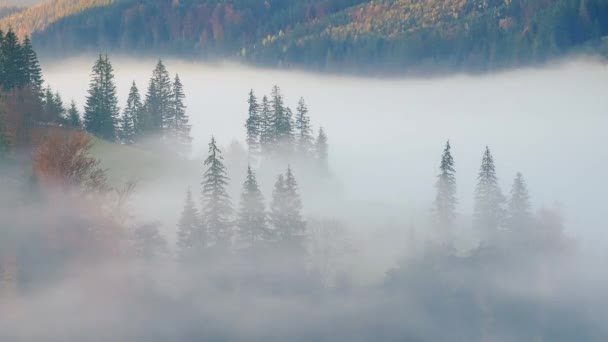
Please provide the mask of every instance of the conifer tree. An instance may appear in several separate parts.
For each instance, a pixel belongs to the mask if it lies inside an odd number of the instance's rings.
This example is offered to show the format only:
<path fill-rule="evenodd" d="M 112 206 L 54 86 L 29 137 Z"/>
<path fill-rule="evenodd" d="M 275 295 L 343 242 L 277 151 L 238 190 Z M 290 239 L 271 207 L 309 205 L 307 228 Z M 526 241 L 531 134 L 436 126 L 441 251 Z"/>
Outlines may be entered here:
<path fill-rule="evenodd" d="M 437 177 L 436 188 L 437 190 L 435 202 L 435 212 L 437 224 L 444 234 L 446 234 L 446 230 L 452 226 L 455 216 L 455 210 L 457 202 L 456 197 L 456 184 L 454 164 L 454 160 L 451 154 L 451 146 L 449 140 L 445 146 L 442 157 L 440 167 L 440 172 Z"/>
<path fill-rule="evenodd" d="M 38 92 L 41 97 L 43 84 L 42 73 L 38 58 L 32 46 L 30 38 L 26 36 L 23 42 L 22 47 L 22 53 L 25 65 L 25 69 L 24 71 L 26 80 L 28 85 Z"/>
<path fill-rule="evenodd" d="M 310 119 L 308 115 L 308 108 L 305 103 L 304 98 L 301 98 L 298 104 L 295 123 L 296 135 L 297 135 L 296 139 L 297 147 L 296 151 L 300 156 L 307 157 L 313 152 L 314 139 L 312 135 L 312 128 L 310 123 Z"/>
<path fill-rule="evenodd" d="M 113 70 L 112 66 L 107 55 L 100 55 L 92 69 L 92 78 L 90 84 L 84 114 L 84 123 L 87 131 L 107 140 L 114 141 L 116 138 L 116 126 L 119 114 L 118 102 L 116 92 Z"/>
<path fill-rule="evenodd" d="M 122 120 L 128 120 L 132 126 L 132 132 L 133 136 L 132 140 L 135 141 L 141 137 L 143 129 L 145 126 L 147 121 L 149 121 L 145 114 L 141 100 L 140 94 L 135 81 L 133 81 L 128 95 L 127 102 L 125 108 L 123 112 L 123 116 Z"/>
<path fill-rule="evenodd" d="M 207 246 L 207 235 L 192 197 L 192 193 L 188 189 L 183 210 L 178 223 L 178 239 L 177 244 L 179 251 L 180 259 L 184 260 L 192 256 Z"/>
<path fill-rule="evenodd" d="M 250 246 L 257 242 L 262 241 L 268 238 L 269 234 L 266 222 L 266 215 L 263 196 L 258 185 L 255 174 L 249 165 L 247 172 L 247 177 L 243 187 L 243 191 L 241 195 L 240 208 L 238 216 L 238 226 L 242 240 Z"/>
<path fill-rule="evenodd" d="M 183 85 L 178 75 L 176 75 L 173 85 L 173 103 L 172 101 L 173 111 L 171 125 L 169 128 L 172 132 L 173 139 L 173 143 L 176 144 L 177 150 L 182 154 L 187 155 L 189 152 L 192 139 L 190 135 L 191 127 L 189 123 L 189 119 L 186 113 L 186 107 L 184 103 L 185 95 Z"/>
<path fill-rule="evenodd" d="M 173 92 L 171 79 L 167 70 L 162 61 L 163 60 L 159 60 L 153 72 L 153 76 L 150 80 L 146 96 L 145 107 L 148 116 L 150 120 L 149 127 L 146 127 L 146 131 L 158 132 L 163 133 L 166 126 L 169 125 L 173 118 Z"/>
<path fill-rule="evenodd" d="M 258 102 L 253 90 L 253 89 L 249 92 L 248 105 L 248 117 L 246 123 L 246 128 L 247 142 L 249 150 L 249 154 L 250 162 L 253 157 L 258 155 L 260 151 L 260 146 L 261 132 L 262 124 L 260 116 L 260 110 Z"/>
<path fill-rule="evenodd" d="M 272 140 L 275 142 L 277 151 L 280 155 L 284 156 L 290 153 L 292 145 L 294 133 L 293 116 L 291 110 L 284 105 L 284 100 L 279 87 L 275 85 L 272 90 L 271 96 L 272 124 Z"/>
<path fill-rule="evenodd" d="M 70 107 L 67 112 L 67 121 L 70 126 L 74 128 L 82 128 L 82 123 L 81 119 L 80 114 L 76 106 L 76 104 L 74 100 L 72 100 L 70 106 Z"/>
<path fill-rule="evenodd" d="M 274 118 L 273 113 L 270 108 L 270 103 L 267 96 L 264 95 L 261 106 L 260 123 L 260 145 L 261 150 L 264 155 L 268 155 L 272 152 L 275 143 L 274 124 Z"/>
<path fill-rule="evenodd" d="M 4 85 L 4 80 L 6 79 L 5 70 L 5 60 L 3 47 L 4 45 L 4 37 L 5 37 L 4 33 L 0 28 L 0 88 L 5 86 Z"/>
<path fill-rule="evenodd" d="M 5 116 L 4 115 L 1 111 L 2 108 L 0 108 L 0 162 L 2 162 L 6 160 L 9 154 L 10 147 L 10 143 L 6 134 L 6 130 L 5 126 L 4 121 Z"/>
<path fill-rule="evenodd" d="M 0 81 L 0 84 L 4 90 L 10 90 L 16 88 L 26 86 L 26 78 L 25 61 L 22 52 L 22 48 L 16 35 L 10 28 L 4 37 L 1 48 L 3 57 L 3 77 Z"/>
<path fill-rule="evenodd" d="M 118 129 L 120 141 L 124 144 L 131 145 L 135 143 L 135 122 L 134 117 L 132 117 L 130 113 L 125 110 L 120 118 L 119 117 Z"/>
<path fill-rule="evenodd" d="M 290 166 L 285 175 L 280 175 L 277 179 L 273 193 L 273 197 L 271 206 L 270 219 L 274 229 L 274 233 L 278 241 L 288 243 L 289 245 L 303 247 L 306 225 L 301 216 L 302 204 L 300 197 L 298 193 L 297 183 Z"/>
<path fill-rule="evenodd" d="M 509 213 L 508 222 L 510 228 L 519 229 L 527 228 L 530 224 L 532 219 L 530 200 L 527 186 L 522 174 L 518 172 L 514 180 L 510 194 L 511 196 L 509 203 Z"/>
<path fill-rule="evenodd" d="M 62 121 L 66 121 L 65 118 L 66 111 L 64 105 L 63 101 L 59 92 L 57 91 L 56 91 L 52 99 L 53 99 L 53 105 L 55 113 L 55 117 Z"/>
<path fill-rule="evenodd" d="M 204 163 L 207 169 L 204 175 L 202 196 L 203 194 L 203 219 L 208 231 L 210 239 L 215 245 L 221 248 L 226 248 L 230 246 L 232 235 L 230 218 L 232 214 L 231 200 L 226 189 L 229 180 L 227 174 L 226 168 L 223 164 L 223 158 L 220 150 L 217 145 L 214 137 L 209 144 L 209 154 Z"/>
<path fill-rule="evenodd" d="M 482 161 L 478 177 L 478 183 L 475 193 L 474 226 L 482 232 L 482 238 L 488 238 L 495 230 L 501 226 L 505 215 L 503 207 L 505 200 L 498 184 L 498 180 L 496 175 L 494 161 L 490 150 L 487 146 Z"/>
<path fill-rule="evenodd" d="M 319 130 L 318 136 L 315 143 L 315 155 L 319 171 L 325 174 L 329 174 L 328 155 L 328 139 L 323 127 L 322 126 Z"/>

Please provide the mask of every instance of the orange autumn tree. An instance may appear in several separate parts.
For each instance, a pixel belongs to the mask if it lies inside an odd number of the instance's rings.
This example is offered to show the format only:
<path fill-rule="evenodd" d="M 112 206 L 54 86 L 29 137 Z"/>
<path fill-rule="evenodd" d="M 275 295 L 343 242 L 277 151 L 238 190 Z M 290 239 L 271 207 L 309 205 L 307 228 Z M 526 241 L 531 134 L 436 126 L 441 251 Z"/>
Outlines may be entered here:
<path fill-rule="evenodd" d="M 92 146 L 92 137 L 84 132 L 51 127 L 41 139 L 34 150 L 32 161 L 33 171 L 38 191 L 46 200 L 45 214 L 47 218 L 47 233 L 51 242 L 56 248 L 74 251 L 75 255 L 87 255 L 93 257 L 105 257 L 118 254 L 123 231 L 118 207 L 123 204 L 123 193 L 110 187 L 107 181 L 105 171 L 100 166 L 98 160 L 90 156 L 90 150 Z"/>

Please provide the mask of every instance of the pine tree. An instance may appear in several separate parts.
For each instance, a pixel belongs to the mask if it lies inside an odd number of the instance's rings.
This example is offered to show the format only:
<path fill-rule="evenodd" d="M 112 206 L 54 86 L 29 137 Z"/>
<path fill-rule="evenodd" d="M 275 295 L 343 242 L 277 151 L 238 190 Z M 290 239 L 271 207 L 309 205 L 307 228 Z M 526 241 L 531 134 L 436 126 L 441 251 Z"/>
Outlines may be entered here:
<path fill-rule="evenodd" d="M 119 120 L 119 138 L 122 143 L 127 145 L 131 145 L 135 143 L 135 122 L 134 118 L 130 113 L 125 110 Z"/>
<path fill-rule="evenodd" d="M 270 103 L 267 96 L 265 95 L 262 100 L 260 119 L 260 145 L 261 150 L 264 155 L 270 155 L 273 151 L 275 143 L 274 124 L 274 120 L 273 113 L 270 108 Z"/>
<path fill-rule="evenodd" d="M 504 206 L 505 199 L 500 189 L 496 175 L 494 161 L 489 148 L 487 146 L 482 161 L 478 177 L 478 182 L 475 194 L 474 223 L 475 227 L 483 233 L 482 238 L 488 238 L 496 229 L 500 227 L 504 218 Z"/>
<path fill-rule="evenodd" d="M 256 97 L 252 89 L 249 94 L 248 103 L 248 117 L 246 122 L 247 138 L 247 142 L 249 149 L 249 154 L 250 162 L 253 157 L 258 155 L 260 151 L 260 145 L 262 122 L 261 122 L 259 105 Z"/>
<path fill-rule="evenodd" d="M 123 112 L 123 117 L 121 121 L 128 120 L 132 126 L 132 135 L 133 133 L 132 141 L 136 141 L 141 137 L 143 129 L 146 125 L 146 121 L 149 121 L 144 110 L 139 91 L 135 81 L 133 81 L 128 95 L 127 102 L 125 108 Z"/>
<path fill-rule="evenodd" d="M 178 225 L 178 239 L 177 243 L 179 250 L 180 259 L 184 260 L 198 253 L 207 246 L 207 235 L 192 197 L 192 193 L 188 189 L 184 207 Z"/>
<path fill-rule="evenodd" d="M 292 246 L 297 246 L 303 248 L 306 225 L 301 216 L 302 204 L 297 187 L 297 183 L 290 167 L 289 167 L 285 175 L 280 175 L 277 179 L 273 193 L 273 197 L 271 206 L 270 219 L 274 229 L 274 233 L 278 241 L 286 243 Z"/>
<path fill-rule="evenodd" d="M 13 90 L 11 89 L 22 87 L 26 85 L 26 78 L 25 61 L 22 52 L 22 47 L 20 44 L 16 34 L 10 28 L 2 41 L 2 46 L 0 47 L 3 53 L 3 77 L 0 81 L 0 86 L 5 90 Z"/>
<path fill-rule="evenodd" d="M 436 188 L 437 190 L 435 202 L 435 213 L 438 227 L 442 230 L 443 234 L 447 234 L 447 230 L 452 226 L 455 218 L 455 210 L 457 202 L 456 197 L 456 184 L 454 164 L 454 160 L 451 154 L 451 146 L 449 141 L 448 141 L 443 152 L 440 167 L 440 173 L 437 177 Z"/>
<path fill-rule="evenodd" d="M 146 96 L 145 109 L 150 120 L 149 127 L 146 127 L 146 131 L 149 131 L 163 133 L 165 128 L 173 119 L 173 110 L 172 105 L 174 96 L 173 95 L 172 83 L 168 72 L 161 59 L 159 60 L 151 78 Z"/>
<path fill-rule="evenodd" d="M 24 70 L 26 81 L 27 79 L 27 85 L 31 87 L 36 91 L 42 96 L 42 89 L 43 85 L 42 72 L 39 62 L 38 58 L 32 46 L 30 38 L 26 36 L 23 42 L 22 47 L 22 53 L 25 63 L 25 70 Z"/>
<path fill-rule="evenodd" d="M 176 146 L 179 153 L 186 155 L 190 152 L 191 143 L 192 139 L 190 135 L 191 127 L 189 123 L 189 119 L 186 113 L 186 107 L 184 103 L 185 95 L 182 82 L 177 74 L 173 84 L 173 100 L 172 104 L 173 106 L 172 123 L 169 129 L 172 130 L 173 142 Z"/>
<path fill-rule="evenodd" d="M 313 147 L 314 139 L 312 135 L 312 129 L 308 115 L 308 108 L 305 103 L 304 98 L 300 98 L 298 105 L 295 123 L 295 127 L 297 136 L 297 147 L 296 151 L 300 156 L 307 157 L 313 152 Z"/>
<path fill-rule="evenodd" d="M 276 144 L 276 148 L 280 155 L 284 156 L 288 155 L 291 151 L 293 140 L 293 119 L 291 110 L 284 105 L 284 100 L 279 87 L 275 85 L 272 90 L 271 98 L 272 122 L 272 129 L 271 131 L 273 136 L 272 140 Z"/>
<path fill-rule="evenodd" d="M 84 123 L 86 128 L 89 132 L 107 140 L 114 141 L 116 138 L 116 126 L 119 114 L 118 102 L 116 92 L 116 87 L 114 81 L 113 69 L 111 64 L 107 55 L 100 55 L 92 69 L 92 75 L 85 108 L 84 117 Z"/>
<path fill-rule="evenodd" d="M 232 235 L 230 217 L 232 213 L 231 200 L 226 189 L 229 180 L 227 174 L 226 168 L 223 164 L 223 158 L 220 150 L 217 146 L 215 138 L 212 138 L 209 147 L 209 155 L 204 164 L 207 168 L 204 175 L 202 196 L 203 194 L 203 219 L 208 230 L 210 239 L 217 246 L 221 248 L 226 248 L 230 246 Z"/>
<path fill-rule="evenodd" d="M 514 180 L 510 194 L 511 196 L 509 203 L 509 217 L 508 219 L 509 227 L 515 229 L 521 229 L 526 228 L 530 225 L 532 218 L 530 200 L 527 186 L 522 174 L 518 172 Z"/>
<path fill-rule="evenodd" d="M 244 182 L 243 189 L 241 196 L 239 215 L 237 224 L 243 241 L 250 245 L 268 238 L 269 234 L 266 222 L 266 215 L 263 196 L 258 185 L 255 174 L 249 165 L 248 169 L 246 181 Z"/>
<path fill-rule="evenodd" d="M 67 121 L 70 126 L 74 128 L 82 128 L 82 123 L 81 119 L 80 114 L 76 106 L 76 104 L 74 100 L 72 100 L 70 106 L 70 107 L 67 112 Z"/>
<path fill-rule="evenodd" d="M 2 108 L 0 108 L 0 162 L 2 162 L 6 160 L 9 154 L 10 148 L 10 143 L 6 133 L 6 128 L 4 122 L 5 115 L 1 112 Z"/>
<path fill-rule="evenodd" d="M 62 122 L 63 122 L 67 121 L 65 116 L 66 112 L 63 101 L 59 92 L 57 91 L 56 91 L 53 97 L 53 106 L 56 119 L 57 118 Z"/>
<path fill-rule="evenodd" d="M 328 155 L 328 139 L 323 127 L 322 126 L 319 130 L 318 136 L 315 143 L 315 155 L 317 163 L 317 166 L 320 172 L 324 174 L 329 174 Z"/>

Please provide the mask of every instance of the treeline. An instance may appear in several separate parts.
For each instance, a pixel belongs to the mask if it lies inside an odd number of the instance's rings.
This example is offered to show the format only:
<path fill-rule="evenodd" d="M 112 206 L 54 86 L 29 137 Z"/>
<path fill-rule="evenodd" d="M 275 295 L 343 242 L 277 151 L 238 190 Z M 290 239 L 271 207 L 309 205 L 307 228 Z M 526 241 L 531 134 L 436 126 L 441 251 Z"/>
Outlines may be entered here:
<path fill-rule="evenodd" d="M 602 0 L 561 0 L 542 2 L 526 0 L 500 1 L 444 1 L 425 2 L 406 0 L 367 1 L 361 0 L 313 0 L 252 2 L 239 0 L 226 1 L 155 1 L 127 0 L 85 10 L 58 20 L 34 34 L 34 40 L 45 52 L 62 53 L 72 51 L 98 51 L 102 49 L 155 54 L 159 52 L 196 58 L 230 58 L 261 65 L 362 72 L 436 72 L 440 70 L 468 70 L 475 71 L 542 62 L 577 49 L 601 50 L 601 38 L 608 33 L 608 5 Z"/>
<path fill-rule="evenodd" d="M 84 128 L 90 133 L 110 141 L 117 141 L 127 144 L 142 142 L 148 137 L 160 138 L 169 145 L 184 154 L 189 153 L 191 141 L 189 119 L 186 112 L 184 87 L 178 74 L 172 79 L 163 62 L 159 60 L 153 72 L 143 100 L 135 81 L 131 86 L 125 107 L 121 115 L 116 92 L 113 68 L 108 56 L 100 55 L 92 69 L 92 77 L 89 88 L 84 111 Z"/>
<path fill-rule="evenodd" d="M 250 161 L 259 161 L 265 158 L 274 158 L 305 162 L 313 161 L 321 173 L 327 174 L 329 170 L 328 161 L 328 140 L 324 128 L 320 127 L 317 135 L 313 137 L 313 128 L 309 114 L 309 109 L 303 97 L 299 99 L 295 114 L 290 107 L 285 105 L 284 97 L 279 87 L 274 85 L 270 96 L 264 95 L 260 101 L 256 96 L 253 90 L 250 91 L 248 99 L 248 117 L 245 124 L 246 130 L 246 139 L 249 150 Z"/>

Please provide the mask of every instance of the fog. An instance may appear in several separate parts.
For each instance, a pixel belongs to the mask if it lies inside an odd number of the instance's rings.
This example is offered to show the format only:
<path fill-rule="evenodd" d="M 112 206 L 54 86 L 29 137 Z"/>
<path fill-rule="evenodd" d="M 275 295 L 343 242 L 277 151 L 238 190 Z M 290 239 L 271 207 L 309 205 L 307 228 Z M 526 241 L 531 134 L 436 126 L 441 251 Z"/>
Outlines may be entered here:
<path fill-rule="evenodd" d="M 94 254 L 94 248 L 71 241 L 51 241 L 50 251 L 64 243 L 78 252 L 53 254 L 67 264 L 45 259 L 44 242 L 33 239 L 36 229 L 45 231 L 37 212 L 48 212 L 62 236 L 81 235 L 79 206 L 59 196 L 51 203 L 29 201 L 15 213 L 0 207 L 0 214 L 14 218 L 18 252 L 31 267 L 30 288 L 9 301 L 0 296 L 0 340 L 15 341 L 343 341 L 605 341 L 608 300 L 604 291 L 608 282 L 602 261 L 608 256 L 604 195 L 608 190 L 603 180 L 608 162 L 608 152 L 602 145 L 606 127 L 608 68 L 596 60 L 574 60 L 535 69 L 524 69 L 488 75 L 458 75 L 425 79 L 378 79 L 258 69 L 226 64 L 210 65 L 165 59 L 168 71 L 179 74 L 184 84 L 194 140 L 193 156 L 187 161 L 134 147 L 102 145 L 93 151 L 116 184 L 132 179 L 138 183 L 129 201 L 129 220 L 136 222 L 158 222 L 162 236 L 170 243 L 154 253 L 102 258 L 94 261 L 70 257 Z M 314 246 L 304 258 L 286 245 L 263 245 L 241 250 L 208 252 L 196 260 L 175 260 L 176 225 L 188 187 L 199 202 L 207 145 L 213 134 L 222 147 L 231 180 L 229 191 L 236 207 L 247 166 L 244 125 L 247 114 L 247 94 L 252 88 L 260 98 L 276 84 L 280 86 L 291 109 L 302 95 L 306 100 L 314 127 L 324 126 L 329 138 L 330 181 L 324 180 L 293 163 L 304 208 Z M 491 147 L 502 192 L 507 194 L 517 171 L 525 175 L 536 217 L 533 230 L 499 231 L 486 246 L 472 227 L 473 198 L 484 147 Z M 441 152 L 449 138 L 456 165 L 458 215 L 453 230 L 454 245 L 437 242 L 431 216 Z M 82 109 L 94 55 L 43 65 L 45 79 L 67 102 L 73 98 Z M 156 61 L 112 57 L 122 107 L 133 79 L 144 93 Z M 276 169 L 259 171 L 260 186 L 268 206 L 276 175 L 287 167 L 279 164 Z M 107 204 L 108 199 L 91 197 L 82 206 Z M 43 274 L 37 287 L 35 272 Z"/>
<path fill-rule="evenodd" d="M 466 218 L 472 211 L 473 192 L 483 148 L 490 145 L 496 160 L 498 178 L 506 194 L 517 171 L 522 172 L 529 182 L 534 207 L 559 205 L 563 209 L 571 235 L 583 240 L 608 239 L 602 220 L 607 204 L 602 199 L 608 187 L 601 182 L 608 162 L 608 150 L 600 148 L 608 122 L 608 99 L 604 94 L 608 81 L 608 67 L 597 60 L 576 60 L 548 66 L 542 69 L 525 69 L 481 76 L 462 75 L 429 79 L 377 79 L 332 76 L 248 68 L 236 65 L 210 65 L 166 59 L 167 70 L 181 75 L 186 91 L 186 99 L 193 130 L 195 157 L 203 157 L 210 136 L 214 135 L 222 145 L 227 146 L 234 140 L 244 143 L 247 92 L 253 88 L 258 96 L 267 95 L 274 84 L 281 86 L 290 107 L 294 108 L 300 96 L 306 98 L 314 126 L 323 125 L 329 135 L 331 169 L 343 185 L 344 197 L 350 202 L 382 209 L 382 217 L 362 217 L 358 219 L 373 222 L 389 217 L 404 220 L 403 210 L 409 210 L 424 215 L 432 205 L 435 179 L 442 147 L 446 140 L 451 139 L 457 171 L 459 211 Z M 84 102 L 92 62 L 95 56 L 43 65 L 46 80 L 68 100 L 74 98 L 81 107 Z M 132 80 L 144 93 L 156 59 L 137 60 L 114 57 L 113 62 L 122 107 Z M 197 178 L 188 181 L 191 186 L 196 187 L 201 180 Z"/>

